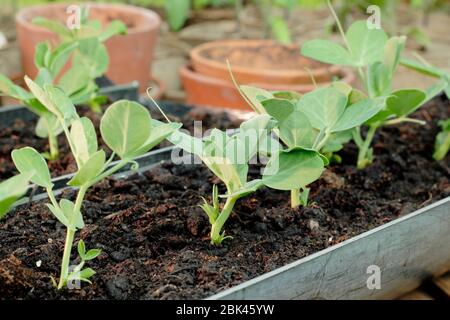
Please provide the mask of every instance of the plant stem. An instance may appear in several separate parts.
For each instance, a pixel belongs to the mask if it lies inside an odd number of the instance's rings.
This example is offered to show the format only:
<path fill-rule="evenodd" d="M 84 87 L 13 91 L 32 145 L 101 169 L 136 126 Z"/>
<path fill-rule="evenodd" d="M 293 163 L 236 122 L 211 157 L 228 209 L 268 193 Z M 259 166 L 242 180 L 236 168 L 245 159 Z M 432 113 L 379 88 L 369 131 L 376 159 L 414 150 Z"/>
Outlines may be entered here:
<path fill-rule="evenodd" d="M 89 182 L 88 187 L 88 188 L 92 186 L 100 181 L 105 178 L 113 174 L 117 171 L 124 167 L 126 165 L 131 162 L 131 160 L 125 159 L 123 159 L 115 165 L 109 169 L 105 171 L 100 175 L 93 180 Z"/>
<path fill-rule="evenodd" d="M 324 136 L 314 149 L 318 151 L 320 151 L 325 145 L 331 135 L 331 133 L 330 131 L 326 131 Z"/>
<path fill-rule="evenodd" d="M 211 243 L 217 245 L 221 243 L 222 239 L 221 230 L 223 227 L 229 216 L 230 215 L 235 204 L 238 199 L 237 197 L 228 197 L 222 211 L 212 226 L 211 231 Z"/>
<path fill-rule="evenodd" d="M 48 137 L 49 146 L 50 152 L 49 160 L 52 161 L 58 159 L 59 155 L 59 150 L 58 141 L 56 136 L 50 133 Z"/>
<path fill-rule="evenodd" d="M 357 165 L 358 169 L 363 169 L 370 163 L 370 159 L 367 159 L 367 154 L 372 142 L 375 133 L 378 127 L 374 125 L 370 126 L 366 137 L 363 144 L 360 149 L 358 154 L 358 158 Z"/>
<path fill-rule="evenodd" d="M 66 283 L 69 273 L 69 269 L 70 259 L 73 243 L 74 237 L 76 230 L 74 229 L 68 228 L 67 231 L 65 244 L 62 263 L 61 268 L 60 281 L 59 279 L 58 289 L 62 289 Z M 82 203 L 84 199 L 88 186 L 84 185 L 86 186 L 81 186 L 78 192 L 74 207 L 74 212 L 80 211 Z"/>
<path fill-rule="evenodd" d="M 301 205 L 300 200 L 300 189 L 294 189 L 292 190 L 291 191 L 291 208 L 296 208 Z"/>

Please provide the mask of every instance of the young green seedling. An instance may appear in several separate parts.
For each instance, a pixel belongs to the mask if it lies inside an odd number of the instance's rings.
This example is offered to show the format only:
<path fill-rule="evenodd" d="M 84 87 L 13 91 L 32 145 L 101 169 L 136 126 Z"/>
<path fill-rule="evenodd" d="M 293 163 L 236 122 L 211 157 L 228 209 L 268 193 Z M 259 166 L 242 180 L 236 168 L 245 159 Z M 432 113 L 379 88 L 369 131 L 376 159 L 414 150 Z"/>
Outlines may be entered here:
<path fill-rule="evenodd" d="M 28 189 L 31 176 L 31 173 L 25 174 L 20 174 L 6 180 L 0 183 L 0 219 L 2 219 L 7 213 L 13 204 L 25 194 Z"/>
<path fill-rule="evenodd" d="M 433 155 L 434 159 L 438 160 L 443 160 L 449 151 L 450 149 L 450 119 L 446 119 L 448 120 L 438 122 L 440 125 L 442 130 L 441 131 L 436 137 L 434 154 Z"/>
<path fill-rule="evenodd" d="M 41 26 L 58 35 L 62 45 L 75 45 L 76 49 L 72 57 L 72 68 L 65 73 L 61 79 L 59 84 L 69 96 L 75 95 L 80 99 L 84 101 L 88 100 L 92 109 L 97 112 L 101 112 L 100 104 L 104 101 L 103 97 L 97 95 L 98 88 L 94 80 L 101 76 L 107 71 L 109 63 L 109 56 L 106 48 L 104 42 L 115 35 L 126 34 L 126 27 L 124 23 L 118 20 L 112 20 L 104 29 L 100 20 L 89 20 L 89 12 L 87 7 L 83 7 L 81 11 L 80 27 L 71 29 L 60 22 L 51 20 L 41 17 L 37 17 L 32 20 L 34 24 Z"/>
<path fill-rule="evenodd" d="M 79 188 L 75 202 L 62 198 L 58 204 L 53 192 L 53 184 L 50 177 L 50 173 L 44 158 L 33 148 L 27 147 L 12 151 L 12 158 L 19 172 L 26 174 L 32 174 L 31 181 L 37 185 L 46 189 L 51 203 L 46 205 L 55 216 L 67 229 L 67 233 L 58 288 L 62 288 L 70 281 L 78 277 L 81 281 L 88 281 L 93 272 L 88 269 L 82 269 L 85 261 L 92 259 L 97 254 L 80 254 L 82 263 L 70 272 L 69 267 L 71 251 L 76 231 L 85 227 L 81 211 L 84 198 L 88 189 L 103 179 L 113 174 L 128 164 L 135 164 L 133 159 L 147 152 L 181 126 L 177 123 L 163 124 L 152 119 L 147 109 L 139 104 L 134 102 L 123 100 L 113 103 L 107 110 L 101 120 L 100 130 L 103 140 L 113 152 L 109 159 L 106 159 L 106 152 L 98 148 L 97 136 L 92 122 L 87 118 L 78 116 L 72 103 L 67 95 L 60 88 L 47 84 L 43 88 L 30 79 L 26 78 L 27 85 L 40 102 L 53 113 L 64 132 L 78 168 L 72 179 L 68 182 L 69 186 Z M 113 164 L 111 162 L 117 154 L 120 160 Z M 80 246 L 79 252 L 84 252 Z"/>
<path fill-rule="evenodd" d="M 358 72 L 364 85 L 368 98 L 381 98 L 385 100 L 385 106 L 372 118 L 365 123 L 369 127 L 365 138 L 362 137 L 360 127 L 355 128 L 352 133 L 359 150 L 357 166 L 361 169 L 373 162 L 373 152 L 371 145 L 375 133 L 380 126 L 395 124 L 407 121 L 421 123 L 423 122 L 407 117 L 433 97 L 438 88 L 434 85 L 425 92 L 415 89 L 392 90 L 392 80 L 400 60 L 400 56 L 404 48 L 406 37 L 393 37 L 389 38 L 383 30 L 373 27 L 369 27 L 367 21 L 358 21 L 352 24 L 345 34 L 332 6 L 329 5 L 337 23 L 345 44 L 346 48 L 331 41 L 319 39 L 308 41 L 304 44 L 301 51 L 303 55 L 325 63 L 341 65 L 355 68 Z"/>
<path fill-rule="evenodd" d="M 261 89 L 245 86 L 240 87 L 241 92 L 256 112 L 269 115 L 278 121 L 273 131 L 284 144 L 287 152 L 298 149 L 313 151 L 317 153 L 328 154 L 340 150 L 344 144 L 351 138 L 351 131 L 373 117 L 383 108 L 384 100 L 380 98 L 370 99 L 363 96 L 344 83 L 336 82 L 332 86 L 318 89 L 304 95 L 281 93 L 271 93 Z M 296 207 L 300 205 L 306 205 L 309 191 L 305 184 L 299 188 L 291 189 L 291 206 Z M 323 156 L 325 166 L 329 160 Z M 317 169 L 321 164 L 317 162 Z"/>
<path fill-rule="evenodd" d="M 49 153 L 45 153 L 45 157 L 51 160 L 57 159 L 59 155 L 59 151 L 57 137 L 62 131 L 58 124 L 56 117 L 44 106 L 36 98 L 33 94 L 20 86 L 15 84 L 8 78 L 0 73 L 0 93 L 21 101 L 28 109 L 39 117 L 35 130 L 36 135 L 41 138 L 47 138 L 49 143 Z M 35 64 L 39 71 L 34 81 L 41 86 L 48 84 L 54 83 L 56 77 L 60 72 L 63 67 L 76 47 L 76 44 L 63 44 L 52 51 L 47 43 L 39 43 L 36 49 L 35 56 Z M 82 100 L 76 91 L 71 97 L 73 103 L 81 103 L 86 101 Z"/>

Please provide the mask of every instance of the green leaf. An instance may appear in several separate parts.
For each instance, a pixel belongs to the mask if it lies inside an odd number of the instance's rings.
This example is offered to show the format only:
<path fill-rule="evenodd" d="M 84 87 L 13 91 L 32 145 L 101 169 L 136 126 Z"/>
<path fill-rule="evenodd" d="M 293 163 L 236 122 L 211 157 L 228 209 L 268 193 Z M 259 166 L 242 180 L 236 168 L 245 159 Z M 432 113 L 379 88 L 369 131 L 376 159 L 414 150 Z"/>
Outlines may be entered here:
<path fill-rule="evenodd" d="M 84 261 L 85 260 L 88 261 L 94 259 L 100 255 L 102 251 L 99 249 L 91 249 L 86 253 Z"/>
<path fill-rule="evenodd" d="M 369 95 L 372 97 L 378 97 L 386 95 L 391 91 L 392 73 L 386 65 L 381 62 L 376 62 L 369 66 L 367 75 L 368 74 L 367 78 Z"/>
<path fill-rule="evenodd" d="M 52 136 L 56 136 L 60 134 L 63 130 L 57 118 L 52 113 L 48 112 L 46 112 L 39 118 L 36 126 L 35 131 L 36 135 L 41 138 L 47 138 L 51 135 Z"/>
<path fill-rule="evenodd" d="M 7 77 L 2 74 L 0 74 L 0 93 L 11 97 L 18 100 L 24 101 L 33 98 L 33 96 L 28 92 L 21 87 L 15 84 Z"/>
<path fill-rule="evenodd" d="M 46 205 L 52 213 L 58 220 L 61 224 L 63 224 L 66 228 L 71 229 L 71 225 L 69 220 L 65 215 L 63 211 L 58 207 L 56 207 L 51 204 L 46 204 Z"/>
<path fill-rule="evenodd" d="M 176 31 L 180 30 L 183 26 L 188 18 L 190 11 L 190 1 L 180 0 L 165 0 L 165 9 L 167 17 L 168 22 L 171 30 Z"/>
<path fill-rule="evenodd" d="M 80 239 L 77 246 L 77 250 L 79 255 L 82 260 L 87 260 L 85 259 L 86 249 L 85 244 L 83 240 L 81 239 Z"/>
<path fill-rule="evenodd" d="M 279 122 L 281 122 L 287 119 L 291 114 L 294 110 L 295 106 L 288 100 L 273 98 L 261 101 L 262 106 L 263 106 L 267 114 L 271 116 Z"/>
<path fill-rule="evenodd" d="M 72 123 L 70 131 L 70 138 L 73 143 L 74 150 L 73 151 L 76 158 L 81 161 L 82 167 L 90 159 L 93 154 L 97 152 L 98 147 L 97 136 L 94 126 L 91 120 L 87 117 L 83 117 L 76 120 Z"/>
<path fill-rule="evenodd" d="M 47 84 L 52 84 L 53 82 L 53 77 L 50 73 L 48 69 L 44 68 L 40 68 L 38 73 L 34 81 L 41 87 L 43 87 Z"/>
<path fill-rule="evenodd" d="M 316 40 L 311 40 L 304 43 L 301 49 L 301 53 L 305 56 L 318 61 L 330 64 L 349 66 L 354 66 L 356 62 L 352 58 L 349 52 L 343 47 L 329 40 L 315 39 Z"/>
<path fill-rule="evenodd" d="M 30 177 L 34 174 L 32 173 L 19 174 L 0 183 L 0 219 L 2 219 L 6 214 L 11 206 L 20 198 L 25 194 L 29 186 Z"/>
<path fill-rule="evenodd" d="M 324 170 L 324 163 L 321 157 L 317 152 L 298 148 L 287 151 L 283 151 L 278 154 L 271 157 L 265 169 L 264 170 L 262 182 L 268 187 L 279 190 L 286 190 L 299 189 L 306 186 L 319 178 Z"/>
<path fill-rule="evenodd" d="M 421 104 L 424 100 L 426 96 L 424 92 L 416 89 L 403 89 L 392 93 L 390 97 L 386 100 L 387 108 L 390 112 L 398 117 L 403 117 L 408 115 L 414 112 Z"/>
<path fill-rule="evenodd" d="M 347 107 L 342 115 L 332 129 L 331 132 L 335 132 L 348 130 L 361 125 L 381 111 L 385 104 L 385 98 L 379 98 L 377 99 L 366 99 L 358 102 Z"/>
<path fill-rule="evenodd" d="M 69 43 L 63 43 L 56 48 L 52 53 L 50 59 L 50 60 L 47 66 L 54 78 L 55 77 L 56 77 L 67 62 L 73 51 L 77 48 L 78 44 L 79 43 L 73 43 L 67 42 Z"/>
<path fill-rule="evenodd" d="M 164 123 L 157 120 L 152 119 L 151 122 L 152 124 L 150 134 L 145 143 L 138 149 L 133 153 L 132 157 L 137 157 L 146 153 L 162 142 L 165 139 L 171 135 L 182 126 L 182 124 L 173 122 L 168 123 Z"/>
<path fill-rule="evenodd" d="M 51 181 L 50 173 L 48 169 L 47 164 L 43 157 L 34 149 L 30 147 L 25 147 L 17 150 L 13 150 L 11 155 L 14 163 L 19 172 L 25 174 L 33 173 L 30 179 L 35 184 L 45 188 L 51 188 L 53 185 Z"/>
<path fill-rule="evenodd" d="M 86 282 L 91 283 L 88 279 L 95 275 L 96 273 L 93 269 L 89 268 L 86 268 L 81 271 L 80 270 L 79 276 L 81 281 L 85 281 Z"/>
<path fill-rule="evenodd" d="M 60 207 L 68 221 L 69 221 L 70 229 L 77 230 L 75 229 L 80 229 L 84 228 L 84 223 L 82 215 L 80 211 L 81 210 L 75 210 L 75 205 L 73 202 L 66 199 L 62 199 L 60 202 Z"/>
<path fill-rule="evenodd" d="M 444 159 L 450 149 L 450 119 L 445 120 L 447 121 L 441 121 L 440 124 L 442 128 L 442 130 L 437 136 L 435 142 L 435 148 L 433 156 L 435 160 L 439 161 Z"/>
<path fill-rule="evenodd" d="M 64 37 L 71 37 L 71 31 L 63 24 L 59 22 L 54 20 L 50 20 L 42 17 L 34 17 L 32 21 L 33 24 L 46 28 L 48 30 L 58 34 L 59 36 Z"/>
<path fill-rule="evenodd" d="M 71 96 L 81 90 L 86 87 L 91 78 L 88 70 L 82 66 L 71 66 L 73 67 L 63 74 L 58 84 L 64 91 L 67 95 Z M 76 104 L 73 100 L 72 96 L 71 100 Z"/>
<path fill-rule="evenodd" d="M 383 60 L 384 52 L 384 48 L 388 38 L 385 32 L 381 29 L 369 29 L 365 20 L 354 22 L 349 28 L 346 33 L 353 60 L 353 64 L 360 67 L 371 65 L 375 62 Z"/>
<path fill-rule="evenodd" d="M 106 158 L 105 152 L 103 150 L 99 150 L 92 155 L 81 168 L 67 184 L 71 186 L 80 186 L 84 185 L 98 176 L 103 170 L 105 164 Z"/>
<path fill-rule="evenodd" d="M 105 31 L 103 31 L 99 38 L 100 41 L 103 42 L 107 40 L 113 36 L 121 34 L 123 35 L 126 34 L 127 30 L 126 26 L 122 21 L 118 20 L 113 20 L 115 21 L 110 22 L 107 27 Z"/>
<path fill-rule="evenodd" d="M 73 64 L 77 66 L 82 66 L 88 70 L 90 74 L 91 78 L 101 77 L 107 70 L 109 62 L 109 56 L 107 52 L 106 47 L 101 43 L 97 37 L 92 37 L 90 38 L 80 39 L 78 42 L 78 50 L 75 54 L 73 58 Z"/>
<path fill-rule="evenodd" d="M 383 64 L 387 67 L 391 74 L 393 74 L 397 67 L 399 63 L 402 51 L 404 50 L 406 41 L 406 36 L 400 36 L 398 37 L 392 37 L 387 40 L 384 50 L 384 55 Z"/>
<path fill-rule="evenodd" d="M 331 130 L 345 111 L 348 97 L 335 88 L 331 87 L 327 88 L 320 88 L 304 95 L 299 101 L 296 109 L 304 113 L 313 127 L 319 130 Z"/>
<path fill-rule="evenodd" d="M 110 149 L 123 159 L 134 155 L 146 142 L 151 132 L 151 118 L 147 109 L 139 104 L 135 102 L 125 100 L 121 100 L 112 104 L 106 111 L 101 121 L 100 129 L 103 139 Z"/>
<path fill-rule="evenodd" d="M 35 49 L 34 61 L 37 68 L 45 68 L 48 66 L 48 62 L 51 54 L 51 50 L 49 44 L 46 42 L 42 42 L 38 43 Z"/>

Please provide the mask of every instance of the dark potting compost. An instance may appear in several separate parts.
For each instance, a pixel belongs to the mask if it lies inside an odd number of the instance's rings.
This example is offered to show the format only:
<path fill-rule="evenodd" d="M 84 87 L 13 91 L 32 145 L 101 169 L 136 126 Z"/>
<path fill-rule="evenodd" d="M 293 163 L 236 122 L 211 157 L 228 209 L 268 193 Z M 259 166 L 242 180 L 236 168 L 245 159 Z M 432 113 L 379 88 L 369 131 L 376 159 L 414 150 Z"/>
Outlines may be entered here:
<path fill-rule="evenodd" d="M 306 208 L 290 209 L 289 193 L 263 189 L 239 201 L 225 227 L 226 233 L 234 238 L 225 240 L 221 247 L 210 245 L 208 234 L 210 227 L 206 216 L 198 205 L 202 203 L 201 196 L 210 196 L 213 184 L 222 184 L 202 165 L 174 165 L 166 162 L 143 173 L 137 173 L 124 180 L 106 179 L 90 190 L 82 209 L 87 227 L 76 234 L 76 241 L 83 239 L 88 247 L 102 248 L 102 253 L 98 259 L 88 262 L 87 266 L 96 270 L 92 285 L 82 284 L 81 289 L 57 291 L 52 285 L 51 277 L 57 278 L 64 244 L 65 230 L 56 220 L 42 202 L 32 203 L 14 210 L 0 223 L 0 298 L 8 299 L 197 299 L 206 297 L 338 243 L 444 198 L 450 196 L 450 156 L 437 163 L 432 157 L 435 137 L 439 129 L 436 121 L 450 117 L 450 102 L 441 98 L 437 98 L 412 116 L 427 121 L 427 125 L 405 124 L 380 129 L 374 140 L 375 162 L 364 170 L 356 170 L 357 147 L 350 143 L 339 153 L 344 163 L 329 167 L 320 180 L 311 185 L 310 206 Z M 61 196 L 71 198 L 76 195 L 73 190 L 65 190 Z M 77 259 L 73 249 L 73 263 Z"/>

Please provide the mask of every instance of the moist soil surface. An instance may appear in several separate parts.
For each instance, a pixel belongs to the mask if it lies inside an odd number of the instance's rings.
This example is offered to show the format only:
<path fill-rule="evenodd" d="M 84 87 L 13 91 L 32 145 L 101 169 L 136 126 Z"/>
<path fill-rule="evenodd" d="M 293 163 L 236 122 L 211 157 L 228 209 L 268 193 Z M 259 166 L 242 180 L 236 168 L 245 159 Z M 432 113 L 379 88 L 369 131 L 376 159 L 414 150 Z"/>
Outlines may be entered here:
<path fill-rule="evenodd" d="M 0 182 L 16 174 L 17 172 L 10 156 L 12 151 L 19 148 L 29 146 L 33 147 L 40 152 L 49 152 L 48 140 L 39 138 L 35 134 L 35 129 L 37 120 L 31 121 L 25 121 L 21 119 L 17 119 L 12 125 L 5 125 L 0 122 Z M 181 116 L 174 116 L 168 113 L 170 120 L 183 123 L 183 127 L 191 132 L 194 132 L 194 121 L 201 121 L 203 130 L 217 127 L 222 129 L 239 127 L 239 120 L 234 119 L 224 112 L 213 113 L 200 109 L 195 108 Z M 77 170 L 76 164 L 63 133 L 58 138 L 60 157 L 56 160 L 49 162 L 49 166 L 52 177 L 55 177 L 74 172 Z M 109 153 L 109 150 L 103 142 L 99 130 L 101 114 L 93 112 L 88 108 L 80 108 L 79 112 L 83 116 L 89 117 L 93 122 L 98 136 L 98 140 L 103 149 Z M 152 111 L 152 117 L 161 121 L 165 121 L 161 115 Z M 163 142 L 159 147 L 170 146 L 169 142 Z"/>
<path fill-rule="evenodd" d="M 405 124 L 381 129 L 374 139 L 375 162 L 364 170 L 358 171 L 353 164 L 356 160 L 356 147 L 350 143 L 340 153 L 344 164 L 330 166 L 321 179 L 313 184 L 310 198 L 313 202 L 308 208 L 290 209 L 289 193 L 263 189 L 239 201 L 225 227 L 227 235 L 233 236 L 218 247 L 211 246 L 208 238 L 209 226 L 206 216 L 198 206 L 202 203 L 201 196 L 209 197 L 213 184 L 221 184 L 203 165 L 161 164 L 142 174 L 135 174 L 126 180 L 105 180 L 90 190 L 83 206 L 86 228 L 76 233 L 75 244 L 80 239 L 84 240 L 88 248 L 102 248 L 102 254 L 86 265 L 97 271 L 92 285 L 82 284 L 81 289 L 57 291 L 52 286 L 51 277 L 58 277 L 65 236 L 65 230 L 48 211 L 43 202 L 33 203 L 12 212 L 0 223 L 0 297 L 4 299 L 197 299 L 206 297 L 355 236 L 450 195 L 450 156 L 439 162 L 432 160 L 434 138 L 438 131 L 437 120 L 450 117 L 450 102 L 440 97 L 417 112 L 414 117 L 428 121 L 426 125 Z M 75 192 L 69 189 L 61 195 L 74 200 Z M 78 262 L 74 248 L 72 259 L 74 263 Z"/>

